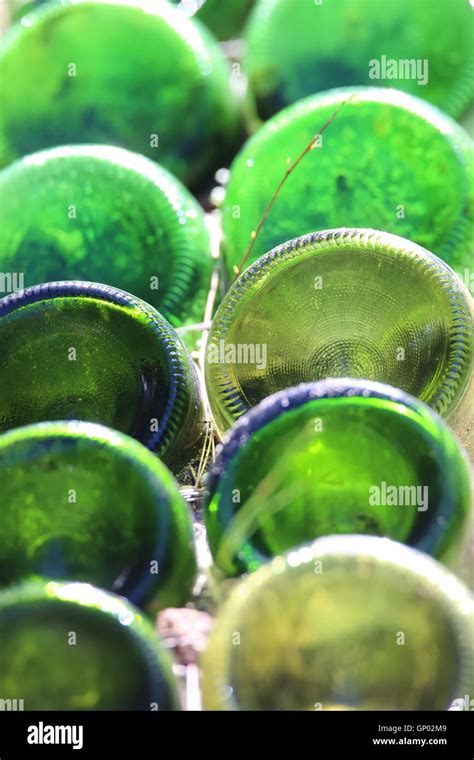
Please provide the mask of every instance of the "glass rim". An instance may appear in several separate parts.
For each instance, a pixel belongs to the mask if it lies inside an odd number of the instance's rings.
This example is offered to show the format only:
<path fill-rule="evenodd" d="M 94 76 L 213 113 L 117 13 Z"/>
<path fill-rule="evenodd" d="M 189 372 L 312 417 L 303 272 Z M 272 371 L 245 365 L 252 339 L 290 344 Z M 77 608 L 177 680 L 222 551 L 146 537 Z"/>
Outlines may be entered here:
<path fill-rule="evenodd" d="M 154 515 L 157 521 L 157 530 L 148 559 L 169 560 L 167 548 L 172 531 L 173 513 L 173 505 L 180 504 L 185 512 L 186 505 L 180 494 L 172 474 L 163 462 L 138 441 L 126 434 L 100 424 L 77 420 L 60 421 L 34 423 L 7 431 L 0 436 L 0 472 L 3 467 L 2 457 L 17 446 L 46 444 L 54 441 L 58 443 L 81 442 L 91 447 L 106 449 L 116 462 L 130 467 L 136 472 L 151 497 Z M 137 573 L 134 583 L 128 587 L 123 586 L 121 591 L 132 604 L 145 605 L 155 588 L 155 596 L 159 597 L 161 587 L 156 585 L 156 577 L 147 572 L 147 560 L 136 567 Z M 166 575 L 163 579 L 163 588 L 166 588 Z M 167 504 L 167 509 L 161 509 L 161 504 Z M 15 583 L 21 583 L 21 577 Z"/>
<path fill-rule="evenodd" d="M 217 619 L 204 662 L 204 694 L 215 700 L 218 687 L 228 683 L 232 635 L 226 636 L 226 632 L 236 630 L 237 622 L 248 601 L 265 595 L 265 586 L 284 571 L 292 572 L 299 566 L 313 564 L 315 560 L 331 557 L 335 559 L 366 558 L 383 563 L 396 573 L 408 573 L 431 590 L 436 601 L 441 603 L 447 616 L 451 615 L 454 623 L 453 632 L 457 647 L 457 681 L 453 688 L 460 694 L 453 694 L 453 699 L 469 693 L 474 672 L 472 653 L 472 638 L 469 620 L 474 611 L 474 604 L 468 588 L 457 576 L 437 560 L 414 548 L 385 537 L 355 534 L 322 536 L 313 541 L 302 544 L 277 557 L 245 578 L 231 593 Z M 218 698 L 222 710 L 238 710 L 239 706 L 232 692 L 228 699 Z"/>
<path fill-rule="evenodd" d="M 96 620 L 112 621 L 115 628 L 121 631 L 125 642 L 129 645 L 135 646 L 143 666 L 144 673 L 148 673 L 148 684 L 151 694 L 158 699 L 163 695 L 163 690 L 169 690 L 170 701 L 177 705 L 178 699 L 168 654 L 148 621 L 134 604 L 118 594 L 81 581 L 65 581 L 39 577 L 32 580 L 28 580 L 5 589 L 0 589 L 0 617 L 5 610 L 13 611 L 18 607 L 25 605 L 40 605 L 44 603 L 68 609 L 75 609 L 86 612 Z"/>
<path fill-rule="evenodd" d="M 124 307 L 131 307 L 145 317 L 147 324 L 162 350 L 169 376 L 169 389 L 168 398 L 161 423 L 157 431 L 151 431 L 144 444 L 149 449 L 163 453 L 179 431 L 180 425 L 175 416 L 183 417 L 186 412 L 186 377 L 190 360 L 183 344 L 174 329 L 162 314 L 150 304 L 128 292 L 106 284 L 77 280 L 64 280 L 40 284 L 29 287 L 0 299 L 0 331 L 2 317 L 8 316 L 18 309 L 44 301 L 51 301 L 57 298 L 88 298 Z"/>
<path fill-rule="evenodd" d="M 444 416 L 450 416 L 459 405 L 468 386 L 469 374 L 466 370 L 473 361 L 471 343 L 472 338 L 473 300 L 464 284 L 451 267 L 433 253 L 413 242 L 392 233 L 366 228 L 341 227 L 333 229 L 309 233 L 292 239 L 273 248 L 247 267 L 230 287 L 218 308 L 210 331 L 206 348 L 206 354 L 213 340 L 224 340 L 233 323 L 234 316 L 239 314 L 241 301 L 245 298 L 252 299 L 252 289 L 264 282 L 267 277 L 274 275 L 278 266 L 292 261 L 294 266 L 314 256 L 325 254 L 338 255 L 349 251 L 355 255 L 373 251 L 419 266 L 430 276 L 438 292 L 442 293 L 450 307 L 450 364 L 429 403 L 433 409 Z M 233 382 L 225 365 L 221 370 L 228 397 L 232 391 L 232 403 L 238 406 L 239 416 L 250 408 Z M 227 404 L 221 403 L 221 409 L 228 409 Z M 206 373 L 210 366 L 206 360 Z M 222 401 L 222 391 L 217 397 Z"/>
<path fill-rule="evenodd" d="M 333 399 L 379 399 L 399 404 L 416 413 L 416 425 L 424 430 L 427 435 L 432 435 L 428 424 L 442 431 L 443 437 L 439 444 L 443 457 L 443 467 L 437 467 L 440 477 L 444 482 L 443 469 L 449 471 L 449 446 L 454 445 L 459 453 L 460 463 L 468 474 L 470 469 L 468 457 L 464 449 L 441 416 L 423 402 L 402 390 L 379 382 L 361 379 L 341 378 L 331 378 L 309 383 L 303 383 L 288 389 L 284 389 L 264 399 L 237 420 L 224 437 L 222 443 L 217 447 L 215 460 L 206 477 L 206 510 L 219 490 L 220 483 L 234 460 L 238 458 L 241 449 L 245 447 L 253 434 L 271 424 L 289 411 L 300 408 L 313 401 Z M 446 497 L 439 499 L 434 508 L 421 514 L 423 519 L 417 530 L 407 537 L 406 545 L 429 554 L 435 549 L 447 523 L 455 517 L 455 501 L 446 501 Z M 251 552 L 252 559 L 264 564 L 272 560 L 272 556 L 257 547 L 250 535 L 244 542 Z M 220 492 L 220 507 L 235 518 L 235 506 L 232 500 L 232 484 Z M 228 559 L 235 565 L 235 556 Z M 443 521 L 437 522 L 441 516 Z"/>

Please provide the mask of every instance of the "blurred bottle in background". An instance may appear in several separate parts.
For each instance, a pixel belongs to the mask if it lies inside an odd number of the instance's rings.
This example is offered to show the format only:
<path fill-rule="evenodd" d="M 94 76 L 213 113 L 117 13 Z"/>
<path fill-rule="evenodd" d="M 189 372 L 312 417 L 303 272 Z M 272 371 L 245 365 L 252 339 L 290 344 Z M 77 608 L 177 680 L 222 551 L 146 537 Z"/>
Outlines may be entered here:
<path fill-rule="evenodd" d="M 152 627 L 135 608 L 119 597 L 104 592 L 88 584 L 40 581 L 10 588 L 0 594 L 0 646 L 2 653 L 0 669 L 0 700 L 20 700 L 25 711 L 72 710 L 137 710 L 164 711 L 181 709 L 170 657 Z"/>
<path fill-rule="evenodd" d="M 474 34 L 474 13 L 470 0 L 453 0 L 437 2 L 422 0 L 350 0 L 258 0 L 245 31 L 247 50 L 243 63 L 249 78 L 249 86 L 261 116 L 267 118 L 289 104 L 305 96 L 335 87 L 374 85 L 393 87 L 427 100 L 458 119 L 474 101 L 474 60 L 472 54 L 472 41 Z"/>
<path fill-rule="evenodd" d="M 136 151 L 156 160 L 187 184 L 197 185 L 225 160 L 226 152 L 231 149 L 238 130 L 238 105 L 230 86 L 230 70 L 212 34 L 202 25 L 187 17 L 168 2 L 155 3 L 150 0 L 131 0 L 127 3 L 81 1 L 46 5 L 9 30 L 0 47 L 0 86 L 3 106 L 0 121 L 0 166 L 40 149 L 60 145 L 91 143 L 117 145 Z"/>
<path fill-rule="evenodd" d="M 356 535 L 328 537 L 295 549 L 254 573 L 236 588 L 220 612 L 203 663 L 204 709 L 239 710 L 447 710 L 453 702 L 473 693 L 473 604 L 471 594 L 454 575 L 426 555 L 387 539 Z"/>

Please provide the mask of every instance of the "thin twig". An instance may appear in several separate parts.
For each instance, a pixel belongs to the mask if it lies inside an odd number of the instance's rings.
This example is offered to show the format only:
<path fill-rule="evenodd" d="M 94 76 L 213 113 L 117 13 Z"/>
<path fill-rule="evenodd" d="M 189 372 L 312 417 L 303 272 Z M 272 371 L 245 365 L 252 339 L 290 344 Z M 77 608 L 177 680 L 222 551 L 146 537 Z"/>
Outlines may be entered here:
<path fill-rule="evenodd" d="M 272 208 L 288 178 L 307 154 L 313 149 L 323 133 L 336 117 L 344 106 L 353 99 L 356 93 L 352 93 L 352 95 L 340 104 L 321 127 L 294 162 L 287 167 L 284 175 L 271 198 L 257 227 L 251 234 L 251 239 L 244 256 L 238 267 L 234 267 L 234 271 L 235 275 L 233 281 L 238 277 L 242 270 L 252 251 L 256 241 L 267 219 Z"/>
<path fill-rule="evenodd" d="M 202 487 L 202 480 L 212 450 L 212 446 L 214 435 L 213 425 L 211 421 L 206 422 L 206 435 L 201 454 L 197 472 L 195 479 L 195 487 Z"/>
<path fill-rule="evenodd" d="M 191 332 L 201 332 L 204 330 L 209 330 L 211 326 L 212 322 L 202 322 L 200 323 L 196 323 L 175 328 L 175 331 L 179 334 L 177 335 L 182 335 Z"/>

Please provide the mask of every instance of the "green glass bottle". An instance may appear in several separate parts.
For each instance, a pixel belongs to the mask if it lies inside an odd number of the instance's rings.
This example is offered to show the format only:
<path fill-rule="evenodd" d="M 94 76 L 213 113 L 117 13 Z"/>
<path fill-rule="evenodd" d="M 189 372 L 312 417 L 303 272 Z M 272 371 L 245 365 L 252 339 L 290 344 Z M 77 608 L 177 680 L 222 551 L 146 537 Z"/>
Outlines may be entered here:
<path fill-rule="evenodd" d="M 382 86 L 392 86 L 426 99 L 455 117 L 459 117 L 473 100 L 474 62 L 472 55 L 472 40 L 474 33 L 474 18 L 469 0 L 450 0 L 446 2 L 428 2 L 424 0 L 383 0 L 383 9 L 379 0 L 259 0 L 246 29 L 247 52 L 244 63 L 260 113 L 264 118 L 306 95 L 333 87 L 378 83 Z"/>
<path fill-rule="evenodd" d="M 194 184 L 219 164 L 235 137 L 237 126 L 237 106 L 230 90 L 229 69 L 212 35 L 203 27 L 166 2 L 155 3 L 150 0 L 129 0 L 125 3 L 106 0 L 81 0 L 77 2 L 53 3 L 39 9 L 11 28 L 0 47 L 0 90 L 3 96 L 0 122 L 0 165 L 4 165 L 21 156 L 43 148 L 77 143 L 110 144 L 122 146 L 155 159 L 187 184 Z"/>
<path fill-rule="evenodd" d="M 22 709 L 29 711 L 70 710 L 142 710 L 180 710 L 177 687 L 169 655 L 148 621 L 132 606 L 123 599 L 86 584 L 39 581 L 14 587 L 0 593 L 0 698 L 6 700 L 21 700 Z"/>
<path fill-rule="evenodd" d="M 206 352 L 206 376 L 211 408 L 219 429 L 224 430 L 238 417 L 268 395 L 299 383 L 334 377 L 353 377 L 379 381 L 404 390 L 428 404 L 449 421 L 474 455 L 473 425 L 474 389 L 473 306 L 470 294 L 451 269 L 435 256 L 413 243 L 387 233 L 342 228 L 303 236 L 275 248 L 252 265 L 239 277 L 219 306 L 209 336 Z"/>
<path fill-rule="evenodd" d="M 237 587 L 219 614 L 203 663 L 203 693 L 205 710 L 447 710 L 452 702 L 473 693 L 473 597 L 458 579 L 433 559 L 415 550 L 383 538 L 353 535 L 322 538 L 312 544 L 297 548 L 254 573 Z"/>
<path fill-rule="evenodd" d="M 60 280 L 89 280 L 108 284 L 128 291 L 156 307 L 174 327 L 203 321 L 212 268 L 209 236 L 203 210 L 181 183 L 153 161 L 134 153 L 110 146 L 69 146 L 39 152 L 18 161 L 0 172 L 0 272 L 23 272 L 29 285 Z"/>
<path fill-rule="evenodd" d="M 473 142 L 456 122 L 417 98 L 396 91 L 379 88 L 347 88 L 310 97 L 286 109 L 267 123 L 247 142 L 232 164 L 223 211 L 224 253 L 229 274 L 239 265 L 269 202 L 288 168 L 288 162 L 294 162 L 331 116 L 345 102 L 332 123 L 288 178 L 255 242 L 248 264 L 278 244 L 311 231 L 344 227 L 368 227 L 398 234 L 427 248 L 462 274 L 465 268 L 472 268 L 472 240 L 474 235 Z"/>
<path fill-rule="evenodd" d="M 372 534 L 385 536 L 410 545 L 450 564 L 456 564 L 463 551 L 472 517 L 470 471 L 467 459 L 449 428 L 437 414 L 411 396 L 382 384 L 359 380 L 342 379 L 308 383 L 277 393 L 263 401 L 238 420 L 224 440 L 209 475 L 206 520 L 209 541 L 217 567 L 228 576 L 253 571 L 272 557 L 320 536 L 342 533 Z"/>
<path fill-rule="evenodd" d="M 159 459 L 136 441 L 113 430 L 86 422 L 47 422 L 16 429 L 0 436 L 0 479 L 2 483 L 0 553 L 0 585 L 5 586 L 37 575 L 57 579 L 85 581 L 125 596 L 132 602 L 153 611 L 159 608 L 184 605 L 190 598 L 196 570 L 191 518 L 174 479 Z"/>
<path fill-rule="evenodd" d="M 203 23 L 221 40 L 229 40 L 238 37 L 241 32 L 245 21 L 253 5 L 255 0 L 173 0 L 173 2 L 178 3 L 178 8 L 189 16 L 195 16 Z"/>
<path fill-rule="evenodd" d="M 136 438 L 158 454 L 172 471 L 178 472 L 199 453 L 204 432 L 203 410 L 197 373 L 189 354 L 169 323 L 151 306 L 123 291 L 94 283 L 58 282 L 30 288 L 0 299 L 0 432 L 34 422 L 75 419 L 101 423 Z"/>

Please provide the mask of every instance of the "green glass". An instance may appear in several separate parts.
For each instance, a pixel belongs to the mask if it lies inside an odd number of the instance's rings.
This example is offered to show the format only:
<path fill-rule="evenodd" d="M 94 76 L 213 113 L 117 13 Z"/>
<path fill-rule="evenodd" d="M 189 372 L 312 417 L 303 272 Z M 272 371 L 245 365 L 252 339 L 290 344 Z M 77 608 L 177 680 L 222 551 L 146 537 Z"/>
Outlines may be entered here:
<path fill-rule="evenodd" d="M 209 336 L 206 352 L 206 379 L 212 411 L 219 429 L 224 430 L 238 417 L 268 395 L 299 383 L 334 377 L 353 377 L 379 381 L 404 390 L 428 404 L 451 423 L 468 448 L 474 453 L 473 426 L 474 392 L 473 303 L 470 294 L 451 269 L 435 256 L 413 243 L 387 233 L 342 228 L 303 236 L 276 248 L 249 267 L 236 281 L 217 310 Z"/>
<path fill-rule="evenodd" d="M 45 581 L 16 586 L 0 593 L 0 700 L 23 700 L 23 709 L 28 711 L 71 710 L 180 710 L 176 684 L 169 656 L 149 622 L 132 606 L 123 599 L 95 588 L 88 584 Z"/>
<path fill-rule="evenodd" d="M 158 458 L 133 439 L 104 427 L 84 422 L 47 422 L 16 429 L 0 436 L 0 479 L 2 483 L 0 551 L 0 585 L 8 585 L 34 575 L 56 579 L 85 581 L 125 596 L 132 602 L 151 610 L 185 604 L 190 598 L 196 570 L 191 518 L 174 479 Z"/>
<path fill-rule="evenodd" d="M 311 97 L 286 109 L 263 126 L 246 144 L 233 162 L 223 210 L 224 253 L 229 274 L 240 264 L 255 229 L 288 167 L 288 161 L 295 161 L 337 108 L 352 95 L 354 99 L 344 105 L 312 151 L 308 153 L 286 181 L 253 248 L 248 264 L 278 244 L 311 231 L 344 227 L 368 227 L 398 234 L 427 248 L 463 274 L 465 268 L 472 269 L 472 241 L 474 234 L 473 142 L 458 124 L 421 100 L 396 91 L 379 88 L 346 88 Z"/>
<path fill-rule="evenodd" d="M 169 323 L 151 306 L 123 291 L 92 283 L 60 282 L 30 288 L 0 300 L 0 432 L 34 422 L 75 419 L 101 423 L 136 438 L 158 454 L 172 471 L 178 472 L 199 453 L 204 432 L 204 416 L 197 373 L 189 354 Z"/>
<path fill-rule="evenodd" d="M 188 16 L 193 16 L 197 13 L 197 19 L 209 28 L 219 40 L 230 40 L 239 36 L 250 11 L 256 0 L 170 0 L 182 11 Z M 18 20 L 31 11 L 48 2 L 58 2 L 62 0 L 7 0 L 7 6 L 11 20 Z"/>
<path fill-rule="evenodd" d="M 254 0 L 171 0 L 178 4 L 178 8 L 183 11 L 188 15 L 195 16 L 210 29 L 216 36 L 219 40 L 229 40 L 238 37 L 251 8 L 254 4 Z"/>
<path fill-rule="evenodd" d="M 155 3 L 150 0 L 131 0 L 124 2 L 79 0 L 75 2 L 48 5 L 36 11 L 11 28 L 0 47 L 0 89 L 2 93 L 2 110 L 0 120 L 0 165 L 4 165 L 21 156 L 43 148 L 77 143 L 110 144 L 119 145 L 155 159 L 188 184 L 194 184 L 217 165 L 234 139 L 237 120 L 236 104 L 230 90 L 228 66 L 211 34 L 168 3 Z"/>
<path fill-rule="evenodd" d="M 181 183 L 153 161 L 119 148 L 104 146 L 72 146 L 47 150 L 22 159 L 0 172 L 0 272 L 22 272 L 28 286 L 58 280 L 89 280 L 108 284 L 128 291 L 154 306 L 175 326 L 202 322 L 212 269 L 210 243 L 203 210 Z"/>
<path fill-rule="evenodd" d="M 237 421 L 219 449 L 207 483 L 206 525 L 211 548 L 217 567 L 228 576 L 253 571 L 271 558 L 295 546 L 322 536 L 342 533 L 372 534 L 389 537 L 412 546 L 454 565 L 463 552 L 471 519 L 471 495 L 470 470 L 467 459 L 452 433 L 439 416 L 422 403 L 402 392 L 378 383 L 343 379 L 304 384 L 269 397 Z"/>
<path fill-rule="evenodd" d="M 426 99 L 455 117 L 459 117 L 473 100 L 474 62 L 472 55 L 472 41 L 474 33 L 474 18 L 469 0 L 443 0 L 437 3 L 426 0 L 383 0 L 382 6 L 380 0 L 259 0 L 245 32 L 247 51 L 244 61 L 251 88 L 262 116 L 267 117 L 289 104 L 307 95 L 332 87 L 370 84 L 376 82 L 383 86 L 394 87 Z"/>
<path fill-rule="evenodd" d="M 313 544 L 297 548 L 253 574 L 237 587 L 219 614 L 203 663 L 203 692 L 205 709 L 241 710 L 446 710 L 454 700 L 473 693 L 473 598 L 459 580 L 436 561 L 417 551 L 386 539 L 354 535 L 320 538 Z"/>

